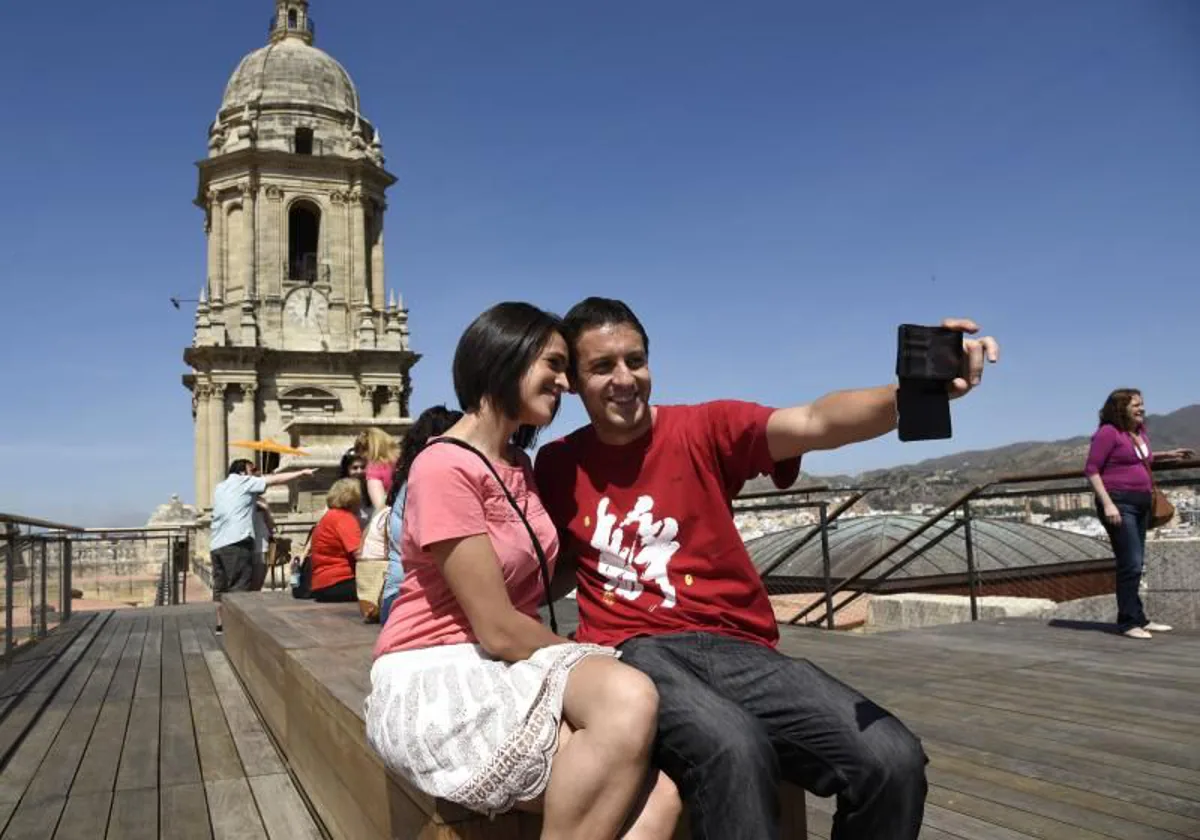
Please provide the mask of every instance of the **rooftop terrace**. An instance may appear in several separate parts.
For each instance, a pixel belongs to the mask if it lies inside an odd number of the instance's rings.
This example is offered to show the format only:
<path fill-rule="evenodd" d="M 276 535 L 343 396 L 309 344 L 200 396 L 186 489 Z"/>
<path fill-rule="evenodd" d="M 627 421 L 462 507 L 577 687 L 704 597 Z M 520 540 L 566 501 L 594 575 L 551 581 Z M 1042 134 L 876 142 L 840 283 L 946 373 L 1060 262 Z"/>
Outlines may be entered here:
<path fill-rule="evenodd" d="M 984 621 L 877 635 L 840 634 L 807 627 L 782 627 L 784 652 L 809 658 L 894 711 L 920 735 L 931 758 L 924 840 L 1027 840 L 1179 840 L 1200 835 L 1200 633 L 1175 633 L 1142 644 L 1113 635 L 1107 625 Z M 0 838 L 318 838 L 326 828 L 313 815 L 212 629 L 212 606 L 200 605 L 77 614 L 43 640 L 20 651 L 0 674 Z M 298 622 L 310 609 L 317 625 L 354 620 L 350 605 L 299 604 L 284 596 L 261 594 L 262 604 L 278 603 Z M 808 798 L 809 838 L 829 837 L 831 801 Z"/>

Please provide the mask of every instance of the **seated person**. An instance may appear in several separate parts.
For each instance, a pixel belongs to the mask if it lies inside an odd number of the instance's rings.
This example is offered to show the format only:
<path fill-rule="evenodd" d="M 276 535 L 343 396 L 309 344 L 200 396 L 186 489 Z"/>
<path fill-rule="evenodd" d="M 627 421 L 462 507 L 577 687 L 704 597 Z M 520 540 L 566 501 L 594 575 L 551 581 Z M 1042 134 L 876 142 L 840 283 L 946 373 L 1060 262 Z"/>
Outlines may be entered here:
<path fill-rule="evenodd" d="M 381 597 L 380 622 L 385 624 L 395 598 L 398 594 L 404 575 L 401 543 L 407 483 L 410 471 L 417 454 L 421 452 L 430 438 L 442 434 L 462 418 L 462 412 L 449 410 L 443 404 L 429 408 L 421 413 L 407 432 L 401 444 L 401 454 L 393 472 L 391 489 L 387 498 L 388 518 L 386 532 L 386 550 L 388 566 Z"/>
<path fill-rule="evenodd" d="M 355 563 L 361 540 L 361 533 L 357 513 L 361 504 L 361 493 L 357 479 L 346 478 L 335 481 L 327 495 L 327 510 L 317 524 L 311 538 L 312 598 L 319 602 L 358 602 L 355 580 Z"/>
<path fill-rule="evenodd" d="M 837 796 L 831 840 L 916 840 L 921 829 L 926 791 L 925 754 L 919 741 L 896 717 L 807 661 L 777 652 L 778 628 L 766 590 L 736 529 L 730 505 L 748 479 L 768 473 L 783 487 L 797 479 L 801 455 L 876 437 L 896 428 L 896 385 L 836 392 L 809 404 L 779 409 L 745 401 L 719 400 L 692 405 L 652 405 L 648 336 L 634 312 L 621 301 L 590 297 L 569 311 L 561 327 L 571 353 L 572 390 L 580 396 L 591 424 L 539 450 L 536 477 L 551 517 L 560 529 L 564 555 L 576 555 L 580 641 L 618 647 L 623 661 L 653 678 L 660 695 L 655 765 L 676 781 L 688 806 L 693 840 L 762 840 L 780 835 L 779 781 L 784 778 L 822 797 Z M 965 339 L 963 376 L 949 384 L 950 397 L 962 396 L 979 383 L 985 359 L 995 361 L 999 349 L 992 338 Z M 943 325 L 968 334 L 978 329 L 971 321 L 948 320 Z"/>
<path fill-rule="evenodd" d="M 551 423 L 566 385 L 567 352 L 556 318 L 525 303 L 503 303 L 477 317 L 460 339 L 453 363 L 454 386 L 465 416 L 417 455 L 409 477 L 403 529 L 405 580 L 376 646 L 366 713 L 367 738 L 387 766 L 420 790 L 490 816 L 516 808 L 543 813 L 542 839 L 613 840 L 623 831 L 629 840 L 666 840 L 672 836 L 680 808 L 673 785 L 648 767 L 658 700 L 650 679 L 619 662 L 612 647 L 575 644 L 544 625 L 537 616 L 559 551 L 556 532 L 535 490 L 528 453 L 537 429 Z"/>

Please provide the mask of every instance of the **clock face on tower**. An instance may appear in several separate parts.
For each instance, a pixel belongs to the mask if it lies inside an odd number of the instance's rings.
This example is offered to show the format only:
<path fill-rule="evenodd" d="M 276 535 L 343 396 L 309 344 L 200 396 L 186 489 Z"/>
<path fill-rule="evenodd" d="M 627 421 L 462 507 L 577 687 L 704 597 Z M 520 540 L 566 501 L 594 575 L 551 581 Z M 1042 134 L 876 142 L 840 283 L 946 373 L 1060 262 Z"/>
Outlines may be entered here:
<path fill-rule="evenodd" d="M 284 311 L 287 322 L 290 326 L 307 330 L 324 331 L 328 309 L 328 304 L 324 294 L 312 288 L 300 288 L 290 294 L 285 305 Z"/>

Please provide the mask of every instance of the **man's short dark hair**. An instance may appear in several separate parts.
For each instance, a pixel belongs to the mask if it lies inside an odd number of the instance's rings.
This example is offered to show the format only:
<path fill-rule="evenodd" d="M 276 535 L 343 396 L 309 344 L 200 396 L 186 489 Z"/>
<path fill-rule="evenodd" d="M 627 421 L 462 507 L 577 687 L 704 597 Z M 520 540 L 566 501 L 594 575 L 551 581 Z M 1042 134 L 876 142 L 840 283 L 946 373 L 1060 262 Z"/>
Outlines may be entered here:
<path fill-rule="evenodd" d="M 456 349 L 452 367 L 455 392 L 463 412 L 479 411 L 486 399 L 510 420 L 519 417 L 521 402 L 520 386 L 524 374 L 535 361 L 553 334 L 560 331 L 560 318 L 525 302 L 502 302 L 485 311 L 470 324 L 461 336 Z M 521 427 L 513 442 L 525 449 L 532 443 L 537 431 L 531 427 Z"/>
<path fill-rule="evenodd" d="M 247 474 L 253 469 L 254 463 L 248 459 L 236 459 L 229 464 L 228 475 L 243 475 Z"/>
<path fill-rule="evenodd" d="M 641 336 L 646 353 L 649 354 L 649 338 L 642 324 L 629 306 L 621 300 L 593 296 L 587 298 L 573 306 L 563 318 L 560 329 L 566 341 L 570 355 L 571 370 L 576 371 L 577 359 L 576 344 L 580 336 L 587 330 L 607 326 L 628 325 L 635 329 Z"/>

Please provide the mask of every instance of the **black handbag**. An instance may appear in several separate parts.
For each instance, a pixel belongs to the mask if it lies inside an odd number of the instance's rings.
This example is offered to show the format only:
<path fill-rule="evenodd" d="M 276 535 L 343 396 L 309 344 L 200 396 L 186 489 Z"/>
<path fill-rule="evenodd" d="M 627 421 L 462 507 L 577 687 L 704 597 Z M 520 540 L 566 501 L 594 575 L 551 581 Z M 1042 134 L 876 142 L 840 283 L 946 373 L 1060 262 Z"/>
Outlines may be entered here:
<path fill-rule="evenodd" d="M 482 460 L 503 491 L 508 501 L 525 527 L 530 538 L 539 563 L 549 615 L 549 621 L 552 632 L 559 633 L 551 596 L 551 584 L 548 563 L 544 550 L 526 517 L 510 491 L 487 456 L 468 443 L 460 439 L 448 437 L 442 437 L 429 441 L 429 443 L 445 443 L 457 446 L 473 453 Z"/>

